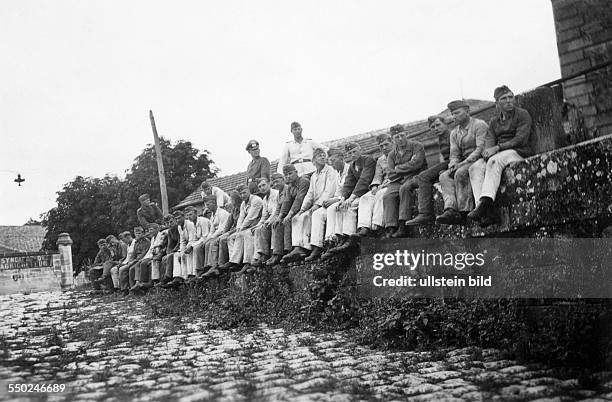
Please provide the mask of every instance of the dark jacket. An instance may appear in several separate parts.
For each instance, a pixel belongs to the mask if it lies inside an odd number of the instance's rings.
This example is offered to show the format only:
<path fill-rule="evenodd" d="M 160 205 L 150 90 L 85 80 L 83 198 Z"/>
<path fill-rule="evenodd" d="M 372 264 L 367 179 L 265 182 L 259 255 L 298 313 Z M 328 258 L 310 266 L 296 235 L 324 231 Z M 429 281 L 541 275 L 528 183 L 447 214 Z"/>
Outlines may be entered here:
<path fill-rule="evenodd" d="M 110 247 L 110 249 L 112 256 L 112 261 L 115 262 L 121 262 L 126 259 L 127 253 L 127 245 L 121 241 L 116 244 Z"/>
<path fill-rule="evenodd" d="M 99 250 L 96 255 L 93 264 L 94 266 L 101 265 L 106 262 L 112 260 L 112 256 L 111 252 L 108 248 L 104 248 Z"/>
<path fill-rule="evenodd" d="M 310 179 L 300 176 L 296 183 L 290 184 L 286 184 L 282 194 L 283 202 L 279 216 L 279 218 L 284 219 L 290 212 L 292 216 L 299 212 L 301 208 L 303 200 L 307 193 L 310 185 Z"/>
<path fill-rule="evenodd" d="M 533 154 L 529 141 L 532 134 L 532 119 L 528 112 L 524 109 L 516 107 L 512 114 L 508 119 L 502 120 L 501 112 L 498 116 L 491 119 L 489 125 L 489 129 L 485 143 L 485 149 L 499 144 L 500 151 L 511 149 L 515 150 L 521 157 L 527 157 Z"/>
<path fill-rule="evenodd" d="M 409 140 L 406 150 L 402 153 L 395 149 L 391 151 L 387 159 L 388 163 L 388 177 L 391 182 L 402 182 L 406 179 L 412 177 L 427 168 L 427 162 L 423 145 L 419 142 Z"/>
<path fill-rule="evenodd" d="M 376 160 L 370 156 L 366 155 L 361 155 L 358 159 L 350 163 L 348 172 L 347 173 L 342 191 L 342 195 L 346 200 L 353 194 L 358 197 L 360 197 L 369 191 L 369 187 L 374 175 L 376 168 Z"/>
<path fill-rule="evenodd" d="M 133 261 L 136 262 L 141 260 L 147 253 L 150 247 L 150 240 L 147 238 L 143 236 L 143 237 L 139 239 L 135 242 L 133 255 L 134 257 Z"/>
<path fill-rule="evenodd" d="M 163 217 L 163 213 L 157 205 L 152 203 L 147 207 L 141 206 L 137 211 L 137 218 L 140 225 L 146 230 L 150 223 L 156 223 L 161 224 L 162 219 Z"/>
<path fill-rule="evenodd" d="M 166 254 L 171 254 L 178 251 L 180 247 L 180 235 L 178 231 L 178 226 L 171 227 L 168 230 L 166 238 Z"/>

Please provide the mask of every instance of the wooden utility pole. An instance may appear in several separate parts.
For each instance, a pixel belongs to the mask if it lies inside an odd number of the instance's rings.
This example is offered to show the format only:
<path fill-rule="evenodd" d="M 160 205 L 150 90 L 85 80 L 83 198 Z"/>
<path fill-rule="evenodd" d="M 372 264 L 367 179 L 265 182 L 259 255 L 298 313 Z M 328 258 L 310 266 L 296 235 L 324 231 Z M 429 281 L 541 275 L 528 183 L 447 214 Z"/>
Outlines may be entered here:
<path fill-rule="evenodd" d="M 168 200 L 166 186 L 165 175 L 161 150 L 159 139 L 154 118 L 152 110 L 150 110 L 149 113 L 152 128 L 154 139 L 155 148 L 157 160 L 158 173 L 159 177 L 161 194 L 162 204 L 162 211 L 165 216 L 168 212 Z"/>

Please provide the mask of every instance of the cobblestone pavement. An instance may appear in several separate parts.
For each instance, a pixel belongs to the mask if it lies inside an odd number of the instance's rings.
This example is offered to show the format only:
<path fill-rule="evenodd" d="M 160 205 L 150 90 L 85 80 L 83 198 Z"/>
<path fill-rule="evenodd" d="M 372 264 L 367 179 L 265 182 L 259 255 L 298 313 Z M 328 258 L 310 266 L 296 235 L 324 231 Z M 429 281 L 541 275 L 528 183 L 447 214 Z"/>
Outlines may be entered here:
<path fill-rule="evenodd" d="M 137 299 L 91 297 L 84 292 L 1 296 L 0 300 L 2 325 L 0 379 L 6 383 L 66 383 L 70 393 L 51 395 L 48 400 L 233 400 L 347 401 L 354 400 L 525 400 L 558 401 L 582 399 L 599 400 L 612 399 L 611 373 L 600 373 L 608 382 L 598 391 L 580 389 L 578 380 L 554 377 L 555 370 L 540 366 L 525 366 L 501 358 L 497 350 L 460 349 L 431 352 L 384 352 L 357 345 L 343 333 L 289 333 L 281 329 L 262 327 L 246 330 L 224 331 L 207 329 L 206 323 L 169 318 L 152 320 L 147 318 L 145 305 Z M 14 400 L 16 395 L 7 395 L 4 383 L 0 400 Z"/>

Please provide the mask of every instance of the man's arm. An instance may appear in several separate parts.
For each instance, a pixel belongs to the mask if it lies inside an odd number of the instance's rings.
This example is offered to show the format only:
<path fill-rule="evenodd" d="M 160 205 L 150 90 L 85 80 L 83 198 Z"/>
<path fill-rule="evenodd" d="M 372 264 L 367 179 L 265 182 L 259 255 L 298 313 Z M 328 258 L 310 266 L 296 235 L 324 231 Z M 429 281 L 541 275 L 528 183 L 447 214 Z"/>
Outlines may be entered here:
<path fill-rule="evenodd" d="M 282 173 L 283 173 L 283 166 L 290 163 L 291 162 L 289 159 L 290 157 L 288 144 L 285 144 L 285 145 L 281 154 L 279 160 L 277 167 L 277 172 Z"/>
<path fill-rule="evenodd" d="M 244 230 L 255 226 L 258 221 L 263 208 L 263 202 L 260 197 L 252 197 L 251 204 L 248 213 L 243 221 L 241 227 L 240 225 L 240 230 Z"/>
<path fill-rule="evenodd" d="M 292 216 L 301 210 L 305 210 L 310 208 L 315 200 L 314 199 L 314 191 L 315 183 L 312 179 L 309 183 L 309 186 L 306 193 L 300 201 L 299 196 L 299 186 L 298 188 L 298 192 L 294 200 L 291 208 L 288 215 Z M 300 184 L 298 181 L 298 187 Z"/>
<path fill-rule="evenodd" d="M 142 259 L 147 253 L 150 247 L 150 241 L 147 239 L 143 237 L 140 242 L 137 242 L 134 249 L 134 261 L 138 261 Z"/>
<path fill-rule="evenodd" d="M 450 135 L 450 148 L 449 167 L 457 165 L 461 160 L 461 151 L 457 139 L 457 130 L 453 129 Z"/>
<path fill-rule="evenodd" d="M 412 156 L 409 161 L 395 166 L 395 171 L 402 175 L 419 172 L 422 168 L 424 164 L 425 160 L 425 155 L 424 146 L 418 142 L 410 141 L 409 143 L 412 150 Z"/>
<path fill-rule="evenodd" d="M 336 192 L 337 188 L 339 188 L 339 184 L 340 178 L 338 172 L 333 168 L 328 171 L 324 189 L 320 197 L 316 200 L 315 205 L 322 206 L 324 201 L 326 201 L 332 198 Z"/>
<path fill-rule="evenodd" d="M 370 186 L 375 186 L 375 185 L 379 186 L 382 182 L 383 181 L 384 171 L 381 160 L 377 159 L 376 163 L 374 176 Z"/>
<path fill-rule="evenodd" d="M 480 158 L 485 146 L 485 142 L 489 126 L 485 122 L 481 121 L 477 121 L 474 125 L 474 134 L 475 138 L 476 146 L 475 150 L 465 159 L 465 163 L 472 163 Z"/>
<path fill-rule="evenodd" d="M 532 119 L 528 112 L 521 109 L 516 109 L 517 117 L 517 126 L 515 136 L 511 139 L 502 143 L 498 144 L 500 151 L 516 148 L 523 146 L 528 144 L 530 134 L 531 134 L 532 123 Z"/>
<path fill-rule="evenodd" d="M 354 163 L 351 163 L 344 182 L 340 192 L 341 197 L 345 199 L 349 198 L 353 191 L 358 180 L 357 174 L 354 168 Z"/>
<path fill-rule="evenodd" d="M 143 228 L 147 228 L 149 223 L 146 219 L 142 210 L 142 208 L 139 208 L 137 211 L 137 219 L 139 223 L 139 225 L 143 227 Z"/>
<path fill-rule="evenodd" d="M 271 168 L 270 163 L 268 159 L 264 157 L 262 157 L 262 162 L 260 172 L 260 177 L 264 177 L 268 179 L 269 182 L 270 180 L 270 176 Z"/>

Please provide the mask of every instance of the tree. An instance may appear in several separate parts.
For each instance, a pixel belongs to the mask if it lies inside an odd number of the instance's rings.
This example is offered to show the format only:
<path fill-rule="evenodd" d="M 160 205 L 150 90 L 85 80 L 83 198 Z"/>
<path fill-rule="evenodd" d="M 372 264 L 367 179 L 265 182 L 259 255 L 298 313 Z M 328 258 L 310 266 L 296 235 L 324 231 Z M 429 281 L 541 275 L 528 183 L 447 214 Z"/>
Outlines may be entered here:
<path fill-rule="evenodd" d="M 154 146 L 149 143 L 141 154 L 136 157 L 124 180 L 111 176 L 106 176 L 102 179 L 77 177 L 71 182 L 65 184 L 62 190 L 58 192 L 57 205 L 43 216 L 43 225 L 47 227 L 47 233 L 42 247 L 47 250 L 56 250 L 56 242 L 59 234 L 65 232 L 69 233 L 73 241 L 72 249 L 74 266 L 78 268 L 88 258 L 94 258 L 98 249 L 96 244 L 97 240 L 110 234 L 117 234 L 125 230 L 131 230 L 137 223 L 136 212 L 139 206 L 138 197 L 144 193 L 149 193 L 153 201 L 161 199 Z M 179 141 L 173 145 L 167 140 L 160 138 L 166 177 L 168 196 L 170 206 L 177 204 L 197 188 L 204 179 L 215 177 L 217 170 L 207 151 L 199 151 L 188 141 Z"/>

